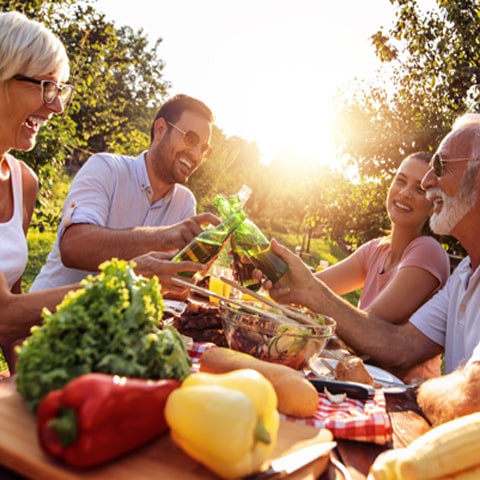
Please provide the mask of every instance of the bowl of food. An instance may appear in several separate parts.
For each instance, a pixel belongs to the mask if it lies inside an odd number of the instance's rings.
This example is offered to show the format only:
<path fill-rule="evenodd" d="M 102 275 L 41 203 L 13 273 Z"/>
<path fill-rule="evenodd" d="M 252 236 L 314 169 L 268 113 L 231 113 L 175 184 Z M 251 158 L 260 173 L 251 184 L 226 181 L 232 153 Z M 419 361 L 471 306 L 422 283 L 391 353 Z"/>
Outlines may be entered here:
<path fill-rule="evenodd" d="M 255 305 L 259 313 L 253 313 L 251 309 L 247 310 L 239 306 L 220 301 L 219 310 L 227 343 L 231 349 L 246 353 L 260 359 L 289 366 L 297 370 L 303 370 L 312 361 L 321 354 L 329 339 L 334 335 L 336 322 L 328 316 L 308 314 L 315 323 L 306 325 L 295 321 L 271 310 Z M 266 313 L 262 315 L 262 308 Z"/>

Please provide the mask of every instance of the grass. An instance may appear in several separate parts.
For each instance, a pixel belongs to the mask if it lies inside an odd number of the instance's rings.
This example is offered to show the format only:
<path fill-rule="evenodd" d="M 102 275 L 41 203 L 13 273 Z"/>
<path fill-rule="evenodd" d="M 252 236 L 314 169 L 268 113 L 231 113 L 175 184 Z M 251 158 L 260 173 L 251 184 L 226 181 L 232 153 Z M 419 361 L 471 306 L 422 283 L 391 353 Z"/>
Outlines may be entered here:
<path fill-rule="evenodd" d="M 30 229 L 27 236 L 27 240 L 29 247 L 29 258 L 22 280 L 22 291 L 27 292 L 41 268 L 44 264 L 56 236 L 56 232 L 48 231 L 40 232 L 34 229 Z"/>

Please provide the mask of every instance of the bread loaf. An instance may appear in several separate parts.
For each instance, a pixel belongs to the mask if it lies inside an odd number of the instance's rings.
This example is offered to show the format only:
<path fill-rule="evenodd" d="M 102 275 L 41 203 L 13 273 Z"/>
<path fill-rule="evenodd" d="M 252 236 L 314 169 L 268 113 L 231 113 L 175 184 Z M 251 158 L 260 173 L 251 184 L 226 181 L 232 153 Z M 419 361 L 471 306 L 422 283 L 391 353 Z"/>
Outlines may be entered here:
<path fill-rule="evenodd" d="M 273 363 L 258 359 L 250 355 L 227 348 L 219 347 L 206 350 L 201 356 L 199 362 L 201 371 L 212 373 L 225 373 L 236 369 L 251 368 L 263 374 L 272 384 L 276 392 L 278 400 L 278 412 L 300 418 L 312 417 L 318 408 L 318 393 L 313 385 L 297 371 L 287 366 Z"/>

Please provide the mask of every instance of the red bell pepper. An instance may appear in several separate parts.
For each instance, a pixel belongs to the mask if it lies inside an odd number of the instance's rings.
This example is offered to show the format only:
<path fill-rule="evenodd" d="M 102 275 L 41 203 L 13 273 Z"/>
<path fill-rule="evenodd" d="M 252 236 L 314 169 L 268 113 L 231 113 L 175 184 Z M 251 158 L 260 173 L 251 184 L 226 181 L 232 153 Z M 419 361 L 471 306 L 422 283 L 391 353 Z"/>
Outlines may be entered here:
<path fill-rule="evenodd" d="M 164 415 L 164 407 L 169 394 L 181 385 L 180 381 L 173 379 L 151 380 L 128 378 L 98 373 L 89 373 L 72 380 L 62 389 L 52 391 L 41 400 L 37 413 L 37 434 L 41 446 L 47 454 L 61 459 L 72 467 L 85 468 L 95 466 L 111 460 L 144 444 L 168 430 Z"/>

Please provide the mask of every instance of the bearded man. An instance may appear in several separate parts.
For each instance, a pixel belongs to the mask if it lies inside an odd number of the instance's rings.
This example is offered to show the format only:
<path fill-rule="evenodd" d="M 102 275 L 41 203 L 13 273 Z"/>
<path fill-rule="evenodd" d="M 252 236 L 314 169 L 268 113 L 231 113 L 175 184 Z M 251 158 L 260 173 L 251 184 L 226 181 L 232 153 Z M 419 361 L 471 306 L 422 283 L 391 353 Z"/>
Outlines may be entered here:
<path fill-rule="evenodd" d="M 444 353 L 444 376 L 428 380 L 421 385 L 418 392 L 418 403 L 433 424 L 438 424 L 460 416 L 480 410 L 480 270 L 480 198 L 478 193 L 480 182 L 480 114 L 466 114 L 458 119 L 441 143 L 430 164 L 430 168 L 421 183 L 434 205 L 430 224 L 435 234 L 452 235 L 461 242 L 468 255 L 457 267 L 443 288 L 412 315 L 407 323 L 399 325 L 390 323 L 367 311 L 360 310 L 338 296 L 310 272 L 301 259 L 273 239 L 271 248 L 289 264 L 289 272 L 273 285 L 267 281 L 265 287 L 270 290 L 270 295 L 279 302 L 301 304 L 317 312 L 333 317 L 337 322 L 337 334 L 359 354 L 370 357 L 371 361 L 394 372 L 402 372 L 439 354 Z"/>
<path fill-rule="evenodd" d="M 149 149 L 135 157 L 111 153 L 98 153 L 91 156 L 73 179 L 65 201 L 56 239 L 46 261 L 30 290 L 37 291 L 78 282 L 89 274 L 95 274 L 102 262 L 114 257 L 126 260 L 137 259 L 137 272 L 146 276 L 157 275 L 162 283 L 162 294 L 174 298 L 184 298 L 189 290 L 171 281 L 171 277 L 183 271 L 198 271 L 206 266 L 192 262 L 177 263 L 169 261 L 173 254 L 202 231 L 202 224 L 218 224 L 221 219 L 209 213 L 196 215 L 196 201 L 193 194 L 184 184 L 209 155 L 213 124 L 213 113 L 202 101 L 184 94 L 178 94 L 165 102 L 157 112 L 151 126 Z"/>

